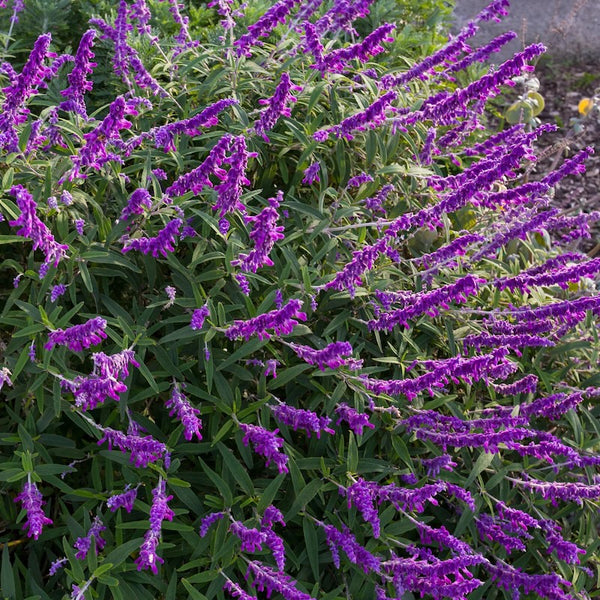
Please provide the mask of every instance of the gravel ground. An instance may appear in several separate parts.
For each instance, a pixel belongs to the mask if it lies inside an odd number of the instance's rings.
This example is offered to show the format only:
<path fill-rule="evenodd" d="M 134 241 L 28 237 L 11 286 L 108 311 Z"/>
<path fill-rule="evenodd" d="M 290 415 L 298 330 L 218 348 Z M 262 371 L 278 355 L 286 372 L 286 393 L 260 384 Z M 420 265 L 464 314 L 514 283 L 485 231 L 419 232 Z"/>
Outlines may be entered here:
<path fill-rule="evenodd" d="M 530 43 L 541 42 L 549 49 L 537 66 L 535 75 L 540 81 L 539 91 L 545 100 L 545 107 L 538 117 L 543 123 L 556 123 L 559 127 L 558 131 L 544 135 L 539 141 L 538 162 L 531 177 L 538 179 L 584 147 L 593 146 L 597 152 L 587 161 L 585 175 L 566 177 L 557 188 L 554 203 L 571 213 L 600 211 L 600 0 L 512 0 L 508 15 L 500 23 L 492 22 L 483 23 L 472 44 L 480 45 L 508 30 L 514 30 L 519 37 L 508 45 L 503 53 L 494 55 L 495 62 L 502 62 Z M 456 0 L 455 29 L 459 28 L 489 4 L 490 0 Z M 600 255 L 600 221 L 592 225 L 592 238 L 578 243 L 572 248 L 588 252 L 592 255 Z M 585 118 L 578 110 L 579 101 L 596 96 L 596 108 Z M 512 97 L 508 94 L 505 99 L 508 104 L 516 99 L 516 91 Z"/>

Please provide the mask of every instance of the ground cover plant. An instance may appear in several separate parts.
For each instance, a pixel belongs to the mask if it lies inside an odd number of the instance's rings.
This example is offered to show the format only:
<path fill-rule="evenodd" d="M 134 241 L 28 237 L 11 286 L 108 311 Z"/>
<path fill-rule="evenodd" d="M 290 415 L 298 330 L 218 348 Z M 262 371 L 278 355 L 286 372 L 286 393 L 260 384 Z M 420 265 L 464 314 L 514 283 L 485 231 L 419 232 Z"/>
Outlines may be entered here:
<path fill-rule="evenodd" d="M 40 34 L 25 61 L 3 62 L 0 100 L 2 293 L 0 383 L 3 400 L 0 433 L 1 591 L 6 598 L 271 598 L 331 600 L 353 598 L 544 598 L 556 600 L 597 596 L 599 396 L 596 280 L 600 261 L 569 249 L 598 215 L 564 215 L 549 202 L 556 185 L 582 171 L 591 147 L 569 156 L 551 172 L 535 172 L 535 141 L 552 127 L 518 122 L 499 131 L 486 130 L 486 102 L 531 71 L 544 46 L 535 43 L 494 69 L 480 66 L 512 33 L 473 49 L 468 43 L 481 20 L 502 18 L 507 0 L 495 0 L 457 35 L 418 61 L 402 51 L 416 33 L 403 25 L 396 4 L 350 1 L 265 3 L 262 11 L 226 0 L 211 3 L 222 19 L 220 39 L 199 44 L 190 33 L 184 7 L 175 2 L 120 1 L 113 14 L 95 15 L 72 55 L 53 50 L 51 34 Z M 175 25 L 166 36 L 151 15 L 168 7 Z M 387 6 L 398 21 L 368 21 Z M 92 111 L 86 100 L 93 94 L 110 102 Z M 2 4 L 18 18 L 20 2 Z M 102 51 L 111 67 L 95 64 Z"/>

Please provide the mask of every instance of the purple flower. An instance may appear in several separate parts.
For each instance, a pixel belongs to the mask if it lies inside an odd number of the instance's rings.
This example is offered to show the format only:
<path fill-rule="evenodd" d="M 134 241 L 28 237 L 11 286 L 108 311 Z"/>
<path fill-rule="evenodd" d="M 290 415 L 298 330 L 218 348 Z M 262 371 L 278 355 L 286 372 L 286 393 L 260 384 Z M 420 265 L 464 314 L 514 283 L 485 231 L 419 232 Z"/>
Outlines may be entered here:
<path fill-rule="evenodd" d="M 208 157 L 197 167 L 191 171 L 181 176 L 169 187 L 165 191 L 165 196 L 182 196 L 188 191 L 192 191 L 193 194 L 199 194 L 205 186 L 212 187 L 213 185 L 208 176 L 213 175 L 224 181 L 227 173 L 219 167 L 226 160 L 228 151 L 230 150 L 233 138 L 230 134 L 224 134 L 210 151 Z"/>
<path fill-rule="evenodd" d="M 252 230 L 249 234 L 250 239 L 254 242 L 254 246 L 248 254 L 241 253 L 238 259 L 230 262 L 234 266 L 240 266 L 243 271 L 256 273 L 259 268 L 264 265 L 271 266 L 274 264 L 269 255 L 275 244 L 279 240 L 284 239 L 283 231 L 285 227 L 276 225 L 279 218 L 277 210 L 283 198 L 283 192 L 280 191 L 276 198 L 271 198 L 268 200 L 269 204 L 257 216 L 244 216 L 245 221 L 252 224 Z"/>
<path fill-rule="evenodd" d="M 353 139 L 353 132 L 357 130 L 362 131 L 368 128 L 375 128 L 386 120 L 386 112 L 391 104 L 397 97 L 396 92 L 390 91 L 379 98 L 365 110 L 345 119 L 338 125 L 322 130 L 317 131 L 313 136 L 315 140 L 322 142 L 326 141 L 332 132 L 337 138 L 343 137 L 349 140 Z"/>
<path fill-rule="evenodd" d="M 370 416 L 365 413 L 360 413 L 345 403 L 343 402 L 336 406 L 335 412 L 339 417 L 336 423 L 337 426 L 343 421 L 347 422 L 350 429 L 357 435 L 363 435 L 364 426 L 373 430 L 375 427 L 369 420 Z"/>
<path fill-rule="evenodd" d="M 246 321 L 239 320 L 235 320 L 233 325 L 225 330 L 225 336 L 230 339 L 242 337 L 247 341 L 255 334 L 262 340 L 270 338 L 272 334 L 266 331 L 269 329 L 273 329 L 275 335 L 281 336 L 290 334 L 299 321 L 306 321 L 306 314 L 299 309 L 302 307 L 302 302 L 296 299 L 292 299 L 280 309 L 268 312 L 257 316 Z"/>
<path fill-rule="evenodd" d="M 176 241 L 176 238 L 182 225 L 182 219 L 176 218 L 168 222 L 166 226 L 158 232 L 158 236 L 149 238 L 145 237 L 132 239 L 128 239 L 122 249 L 122 252 L 125 253 L 131 250 L 137 250 L 145 254 L 151 254 L 156 258 L 160 254 L 167 258 L 168 252 L 173 252 L 175 249 L 174 245 Z"/>
<path fill-rule="evenodd" d="M 202 519 L 199 533 L 200 537 L 204 537 L 207 533 L 211 525 L 218 520 L 223 518 L 226 515 L 222 512 L 214 512 L 207 515 Z"/>
<path fill-rule="evenodd" d="M 54 286 L 53 286 L 51 290 L 50 297 L 51 302 L 56 302 L 56 300 L 66 292 L 66 286 L 63 284 L 58 284 Z"/>
<path fill-rule="evenodd" d="M 334 0 L 331 7 L 321 18 L 316 21 L 315 26 L 320 35 L 330 32 L 336 34 L 341 31 L 356 36 L 357 32 L 352 26 L 352 22 L 359 18 L 366 17 L 369 13 L 368 7 L 374 0 Z"/>
<path fill-rule="evenodd" d="M 246 578 L 252 577 L 254 587 L 260 591 L 265 591 L 268 598 L 274 592 L 280 593 L 287 600 L 315 600 L 308 594 L 300 591 L 296 586 L 296 582 L 289 576 L 282 572 L 278 572 L 264 564 L 257 561 L 249 561 Z"/>
<path fill-rule="evenodd" d="M 17 205 L 21 212 L 20 216 L 15 220 L 8 222 L 13 227 L 22 227 L 17 231 L 17 235 L 33 239 L 33 249 L 41 249 L 45 256 L 45 260 L 42 266 L 46 265 L 46 270 L 51 263 L 55 268 L 61 260 L 66 257 L 67 245 L 57 243 L 54 237 L 46 225 L 37 217 L 36 212 L 37 206 L 31 194 L 22 185 L 16 185 L 11 188 L 10 193 L 16 197 Z"/>
<path fill-rule="evenodd" d="M 175 141 L 175 135 L 184 135 L 192 137 L 199 135 L 201 133 L 200 128 L 215 126 L 218 124 L 218 114 L 231 105 L 238 104 L 238 101 L 232 98 L 226 98 L 217 101 L 192 117 L 184 120 L 177 121 L 153 128 L 128 142 L 128 149 L 131 149 L 147 138 L 153 137 L 155 146 L 162 149 L 167 152 L 176 150 Z"/>
<path fill-rule="evenodd" d="M 259 99 L 259 104 L 266 105 L 268 108 L 261 112 L 259 119 L 256 121 L 253 128 L 254 132 L 261 136 L 267 142 L 271 141 L 265 133 L 273 128 L 281 116 L 291 117 L 291 108 L 286 104 L 298 100 L 290 91 L 301 91 L 303 87 L 292 84 L 289 74 L 284 72 L 281 76 L 280 83 L 278 84 L 272 97 L 268 99 Z"/>
<path fill-rule="evenodd" d="M 64 189 L 61 193 L 60 201 L 66 206 L 70 206 L 73 202 L 73 198 L 70 192 Z"/>
<path fill-rule="evenodd" d="M 125 116 L 138 114 L 136 107 L 140 104 L 148 104 L 147 100 L 134 97 L 125 98 L 124 96 L 119 96 L 110 104 L 108 115 L 92 131 L 83 134 L 84 142 L 78 153 L 71 157 L 73 166 L 67 175 L 70 181 L 78 177 L 86 178 L 86 174 L 81 170 L 85 167 L 99 170 L 105 164 L 110 161 L 123 162 L 121 156 L 109 149 L 109 143 L 118 148 L 122 143 L 120 132 L 131 128 L 131 124 Z"/>
<path fill-rule="evenodd" d="M 309 165 L 304 171 L 304 178 L 302 179 L 302 183 L 308 185 L 312 185 L 315 181 L 320 182 L 319 174 L 321 166 L 319 162 L 314 162 Z"/>
<path fill-rule="evenodd" d="M 49 333 L 48 341 L 44 346 L 46 350 L 50 350 L 55 346 L 59 345 L 66 346 L 73 351 L 81 351 L 101 342 L 102 340 L 108 338 L 104 330 L 107 324 L 106 320 L 100 317 L 94 317 L 83 324 L 70 327 L 66 329 L 57 329 Z"/>
<path fill-rule="evenodd" d="M 223 586 L 223 590 L 227 592 L 234 598 L 241 600 L 257 600 L 257 597 L 249 594 L 245 591 L 236 583 L 229 579 L 227 579 Z M 224 0 L 220 0 L 221 2 Z"/>
<path fill-rule="evenodd" d="M 393 185 L 385 185 L 377 192 L 375 196 L 364 199 L 365 207 L 373 212 L 377 212 L 385 214 L 386 211 L 383 204 L 390 192 L 393 191 L 394 187 Z"/>
<path fill-rule="evenodd" d="M 165 404 L 167 408 L 170 408 L 169 416 L 176 414 L 183 425 L 184 429 L 184 438 L 190 442 L 194 434 L 195 434 L 199 442 L 203 439 L 200 430 L 202 427 L 202 421 L 197 417 L 200 413 L 199 409 L 193 407 L 183 393 L 179 389 L 178 385 L 175 384 L 170 398 Z"/>
<path fill-rule="evenodd" d="M 76 230 L 79 235 L 83 235 L 85 222 L 83 219 L 76 219 L 75 222 L 75 226 Z"/>
<path fill-rule="evenodd" d="M 395 40 L 389 35 L 395 28 L 395 24 L 385 23 L 373 31 L 360 42 L 341 49 L 335 50 L 322 56 L 312 67 L 318 69 L 322 75 L 327 72 L 342 73 L 347 67 L 347 63 L 352 60 L 357 60 L 363 63 L 367 62 L 373 57 L 385 51 L 385 49 L 381 44 L 384 42 L 392 42 Z"/>
<path fill-rule="evenodd" d="M 10 386 L 12 386 L 13 385 L 11 379 L 10 380 L 11 373 L 9 369 L 5 367 L 1 368 L 0 369 L 0 391 L 5 383 Z"/>
<path fill-rule="evenodd" d="M 232 139 L 231 144 L 231 156 L 226 160 L 230 163 L 230 167 L 222 182 L 215 187 L 217 194 L 217 200 L 212 210 L 218 211 L 220 218 L 236 210 L 245 213 L 245 206 L 241 203 L 242 185 L 248 186 L 252 183 L 247 179 L 245 175 L 248 159 L 257 154 L 247 152 L 246 140 L 244 136 L 240 135 Z"/>
<path fill-rule="evenodd" d="M 152 199 L 150 193 L 144 188 L 137 188 L 131 195 L 126 206 L 123 209 L 119 218 L 119 221 L 124 221 L 129 219 L 134 215 L 142 215 L 144 212 L 144 207 L 149 208 L 152 206 Z"/>
<path fill-rule="evenodd" d="M 280 473 L 288 473 L 287 462 L 289 457 L 280 451 L 284 444 L 284 440 L 276 435 L 279 430 L 270 431 L 256 425 L 242 423 L 238 424 L 244 433 L 243 442 L 246 447 L 250 442 L 253 444 L 255 452 L 265 457 L 267 467 L 272 461 L 276 465 Z"/>
<path fill-rule="evenodd" d="M 319 522 L 318 524 L 325 530 L 326 540 L 328 546 L 332 554 L 333 562 L 336 568 L 340 569 L 340 560 L 338 550 L 340 547 L 344 551 L 351 562 L 358 565 L 363 569 L 365 573 L 372 572 L 379 573 L 381 569 L 381 562 L 380 558 L 372 554 L 357 542 L 355 537 L 345 525 L 340 532 L 336 527 Z"/>
<path fill-rule="evenodd" d="M 293 351 L 308 364 L 315 365 L 322 371 L 327 367 L 335 369 L 346 364 L 347 360 L 343 357 L 352 355 L 352 346 L 347 342 L 332 342 L 324 348 L 320 350 L 316 350 L 308 346 L 292 343 L 289 344 Z"/>
<path fill-rule="evenodd" d="M 452 457 L 446 454 L 441 455 L 430 459 L 421 459 L 421 463 L 425 468 L 428 477 L 435 478 L 437 477 L 442 469 L 446 470 L 451 472 L 457 465 L 452 459 Z"/>
<path fill-rule="evenodd" d="M 28 537 L 33 537 L 36 541 L 41 534 L 44 525 L 49 525 L 54 522 L 45 516 L 42 507 L 45 502 L 35 483 L 29 480 L 23 485 L 22 492 L 13 500 L 16 502 L 21 501 L 22 509 L 26 511 L 26 522 L 21 529 L 28 529 L 27 533 Z"/>
<path fill-rule="evenodd" d="M 165 481 L 161 477 L 157 486 L 152 492 L 153 496 L 153 502 L 150 511 L 149 522 L 150 520 L 150 528 L 146 533 L 138 557 L 135 561 L 138 571 L 150 568 L 155 575 L 158 573 L 157 562 L 162 564 L 164 561 L 157 553 L 157 549 L 161 533 L 162 523 L 165 520 L 173 521 L 174 513 L 168 506 L 168 502 L 173 496 L 166 496 L 166 486 Z"/>
<path fill-rule="evenodd" d="M 3 89 L 5 99 L 0 110 L 0 147 L 9 152 L 19 152 L 17 126 L 26 121 L 29 111 L 25 106 L 26 100 L 37 92 L 37 87 L 43 83 L 44 78 L 51 74 L 51 70 L 44 66 L 44 61 L 50 54 L 48 50 L 51 40 L 51 34 L 43 34 L 38 37 L 21 73 L 14 78 L 9 86 Z"/>
<path fill-rule="evenodd" d="M 276 523 L 280 523 L 284 527 L 286 524 L 282 512 L 278 508 L 273 505 L 269 505 L 265 510 L 262 517 L 261 522 L 261 527 L 270 528 Z"/>
<path fill-rule="evenodd" d="M 203 326 L 206 317 L 210 316 L 210 310 L 208 304 L 204 304 L 201 308 L 194 310 L 191 321 L 190 325 L 191 329 L 196 330 L 200 330 Z"/>
<path fill-rule="evenodd" d="M 233 520 L 229 529 L 241 542 L 241 552 L 249 552 L 253 553 L 257 551 L 262 551 L 262 545 L 266 540 L 266 533 L 255 528 L 248 528 L 243 523 Z"/>
<path fill-rule="evenodd" d="M 279 0 L 273 5 L 259 18 L 257 22 L 247 27 L 248 31 L 237 40 L 234 43 L 238 57 L 244 56 L 248 57 L 252 56 L 251 50 L 252 46 L 262 44 L 259 38 L 267 37 L 277 25 L 279 23 L 285 23 L 287 16 L 291 10 L 301 0 Z"/>
<path fill-rule="evenodd" d="M 311 432 L 315 432 L 319 439 L 322 431 L 333 435 L 336 432 L 329 427 L 331 420 L 329 417 L 320 417 L 315 413 L 308 410 L 295 408 L 284 403 L 281 403 L 275 406 L 269 404 L 269 406 L 275 418 L 280 422 L 293 428 L 293 430 L 302 429 L 306 431 L 308 437 L 310 437 Z"/>
<path fill-rule="evenodd" d="M 132 510 L 137 496 L 137 488 L 127 489 L 127 486 L 126 489 L 123 493 L 111 495 L 106 501 L 107 505 L 112 512 L 116 512 L 120 508 L 124 508 L 129 514 Z"/>
<path fill-rule="evenodd" d="M 61 379 L 61 387 L 65 388 L 74 394 L 75 405 L 85 411 L 93 409 L 104 401 L 108 396 L 116 401 L 121 400 L 119 395 L 128 389 L 122 382 L 111 376 L 104 377 L 93 374 L 87 377 L 78 376 L 73 380 Z"/>
<path fill-rule="evenodd" d="M 348 510 L 354 505 L 361 514 L 364 520 L 371 525 L 374 538 L 380 537 L 381 525 L 376 504 L 380 489 L 378 484 L 373 481 L 368 481 L 358 477 L 358 480 L 346 489 L 340 487 L 340 494 L 345 495 L 348 501 Z"/>
<path fill-rule="evenodd" d="M 251 290 L 249 282 L 246 276 L 242 273 L 235 274 L 235 279 L 239 286 L 241 291 L 245 296 L 249 296 Z"/>
<path fill-rule="evenodd" d="M 587 484 L 575 482 L 554 482 L 535 480 L 528 477 L 526 479 L 520 480 L 511 478 L 510 481 L 523 487 L 523 488 L 537 493 L 546 499 L 550 499 L 553 505 L 557 505 L 557 500 L 572 502 L 583 505 L 583 499 L 598 500 L 600 497 L 600 484 Z"/>
<path fill-rule="evenodd" d="M 51 576 L 57 573 L 68 561 L 67 557 L 63 557 L 53 561 L 49 569 L 48 575 Z"/>
<path fill-rule="evenodd" d="M 74 548 L 79 551 L 75 555 L 78 560 L 84 560 L 91 546 L 91 539 L 93 535 L 95 540 L 96 554 L 105 547 L 106 541 L 100 535 L 102 531 L 106 530 L 106 528 L 103 524 L 99 516 L 96 516 L 93 521 L 89 530 L 85 537 L 79 537 L 74 545 Z"/>
<path fill-rule="evenodd" d="M 92 51 L 96 30 L 90 29 L 84 33 L 80 41 L 79 46 L 74 59 L 75 64 L 71 72 L 67 77 L 69 87 L 61 91 L 61 95 L 67 99 L 59 104 L 59 108 L 66 111 L 70 111 L 74 112 L 87 120 L 87 113 L 84 98 L 85 92 L 91 90 L 93 86 L 93 82 L 87 78 L 93 71 L 97 64 L 91 61 L 95 56 Z"/>
<path fill-rule="evenodd" d="M 362 173 L 349 179 L 347 185 L 349 187 L 360 187 L 363 183 L 373 182 L 374 180 L 372 176 L 366 173 Z"/>
<path fill-rule="evenodd" d="M 149 463 L 156 462 L 162 458 L 167 468 L 170 462 L 170 456 L 168 451 L 166 445 L 150 436 L 142 436 L 135 434 L 126 435 L 120 431 L 107 427 L 99 427 L 102 433 L 102 438 L 98 441 L 98 445 L 108 441 L 109 451 L 115 446 L 123 452 L 130 452 L 130 462 L 134 463 L 136 467 L 146 468 Z"/>

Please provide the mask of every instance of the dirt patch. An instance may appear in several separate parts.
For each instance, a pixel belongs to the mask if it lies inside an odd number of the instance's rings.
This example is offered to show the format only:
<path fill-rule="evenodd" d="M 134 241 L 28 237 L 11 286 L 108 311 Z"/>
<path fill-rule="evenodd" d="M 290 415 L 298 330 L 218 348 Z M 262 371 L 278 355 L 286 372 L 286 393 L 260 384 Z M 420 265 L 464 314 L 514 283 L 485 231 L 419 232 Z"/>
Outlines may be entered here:
<path fill-rule="evenodd" d="M 586 162 L 585 174 L 566 177 L 558 186 L 553 203 L 569 213 L 600 211 L 600 91 L 600 60 L 582 62 L 553 60 L 550 56 L 537 65 L 536 74 L 540 82 L 539 91 L 545 99 L 545 107 L 538 117 L 543 123 L 554 123 L 559 127 L 557 131 L 546 134 L 539 139 L 539 160 L 535 170 L 537 175 L 542 176 L 560 165 L 564 159 L 572 156 L 585 147 L 593 147 L 596 151 Z M 576 242 L 572 248 L 596 254 L 600 253 L 600 222 L 592 225 L 592 238 Z"/>

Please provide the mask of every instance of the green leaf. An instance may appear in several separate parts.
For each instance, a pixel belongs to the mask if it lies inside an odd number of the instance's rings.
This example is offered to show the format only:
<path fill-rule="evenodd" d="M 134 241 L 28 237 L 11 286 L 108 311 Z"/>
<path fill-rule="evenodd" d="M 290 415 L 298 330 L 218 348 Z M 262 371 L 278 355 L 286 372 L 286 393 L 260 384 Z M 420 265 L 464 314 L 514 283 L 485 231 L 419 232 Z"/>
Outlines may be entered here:
<path fill-rule="evenodd" d="M 496 454 L 482 451 L 479 455 L 474 465 L 472 470 L 463 487 L 466 489 L 470 486 L 478 475 L 490 465 Z"/>
<path fill-rule="evenodd" d="M 9 555 L 8 544 L 5 542 L 2 554 L 2 565 L 0 575 L 0 587 L 3 598 L 10 600 L 16 600 L 16 593 L 15 578 Z"/>
<path fill-rule="evenodd" d="M 310 502 L 323 486 L 325 484 L 319 479 L 314 479 L 307 484 L 297 495 L 291 507 L 286 514 L 285 519 L 286 522 L 294 518 L 298 513 L 303 508 Z"/>
<path fill-rule="evenodd" d="M 255 493 L 253 484 L 251 479 L 244 467 L 240 464 L 231 451 L 221 443 L 217 443 L 217 447 L 224 461 L 226 466 L 238 484 L 249 496 L 253 496 Z"/>
<path fill-rule="evenodd" d="M 93 577 L 97 578 L 111 570 L 114 566 L 113 563 L 107 562 L 103 562 L 102 564 L 97 567 L 94 571 L 92 575 Z"/>
<path fill-rule="evenodd" d="M 105 564 L 110 564 L 116 567 L 122 563 L 134 552 L 139 549 L 143 541 L 143 538 L 135 538 L 137 539 L 130 540 L 122 544 L 106 556 L 105 561 L 99 568 L 100 568 Z"/>
<path fill-rule="evenodd" d="M 201 593 L 192 586 L 187 579 L 183 578 L 181 581 L 184 586 L 188 592 L 190 600 L 207 600 L 206 596 Z"/>
<path fill-rule="evenodd" d="M 319 558 L 317 534 L 315 530 L 315 526 L 307 519 L 303 519 L 303 529 L 306 551 L 314 578 L 317 582 L 319 579 Z"/>

